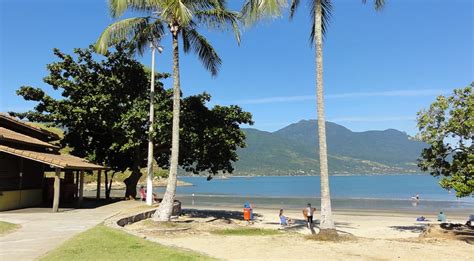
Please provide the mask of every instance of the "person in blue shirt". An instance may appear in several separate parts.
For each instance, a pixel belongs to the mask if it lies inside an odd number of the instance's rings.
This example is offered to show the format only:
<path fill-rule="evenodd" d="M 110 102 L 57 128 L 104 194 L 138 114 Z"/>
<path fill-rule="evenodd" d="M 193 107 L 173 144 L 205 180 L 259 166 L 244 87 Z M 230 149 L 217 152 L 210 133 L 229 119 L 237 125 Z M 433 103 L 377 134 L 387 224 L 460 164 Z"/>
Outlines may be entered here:
<path fill-rule="evenodd" d="M 441 211 L 438 215 L 437 221 L 438 220 L 440 222 L 446 222 L 446 218 L 445 214 Z"/>
<path fill-rule="evenodd" d="M 280 225 L 284 226 L 288 226 L 291 220 L 283 214 L 284 210 L 282 209 L 280 209 L 279 216 L 280 221 Z"/>

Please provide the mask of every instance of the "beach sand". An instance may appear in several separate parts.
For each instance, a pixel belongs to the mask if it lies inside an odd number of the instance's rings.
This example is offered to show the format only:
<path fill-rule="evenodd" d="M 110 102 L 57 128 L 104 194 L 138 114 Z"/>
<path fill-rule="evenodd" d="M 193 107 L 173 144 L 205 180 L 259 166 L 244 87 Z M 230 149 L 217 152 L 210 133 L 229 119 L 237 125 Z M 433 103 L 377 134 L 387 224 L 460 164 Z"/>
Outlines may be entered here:
<path fill-rule="evenodd" d="M 351 236 L 349 240 L 338 242 L 308 240 L 307 236 L 318 232 L 317 223 L 313 232 L 305 227 L 301 211 L 289 210 L 284 214 L 295 220 L 296 224 L 291 227 L 282 230 L 279 224 L 278 209 L 255 209 L 256 221 L 251 223 L 241 220 L 241 209 L 227 208 L 200 207 L 192 210 L 185 210 L 186 216 L 178 218 L 180 223 L 185 224 L 191 229 L 173 233 L 153 230 L 149 223 L 138 222 L 125 228 L 141 234 L 151 240 L 166 245 L 194 250 L 224 260 L 372 260 L 474 260 L 474 240 L 447 239 L 438 237 L 431 238 L 419 237 L 428 225 L 435 222 L 415 222 L 416 216 L 408 213 L 384 213 L 368 211 L 335 211 L 334 218 L 339 234 Z M 229 229 L 242 227 L 274 229 L 279 231 L 278 235 L 264 236 L 229 236 L 219 235 L 209 232 L 218 229 Z M 452 222 L 465 223 L 466 218 L 462 216 L 447 217 Z M 425 216 L 430 220 L 435 220 L 436 216 Z"/>

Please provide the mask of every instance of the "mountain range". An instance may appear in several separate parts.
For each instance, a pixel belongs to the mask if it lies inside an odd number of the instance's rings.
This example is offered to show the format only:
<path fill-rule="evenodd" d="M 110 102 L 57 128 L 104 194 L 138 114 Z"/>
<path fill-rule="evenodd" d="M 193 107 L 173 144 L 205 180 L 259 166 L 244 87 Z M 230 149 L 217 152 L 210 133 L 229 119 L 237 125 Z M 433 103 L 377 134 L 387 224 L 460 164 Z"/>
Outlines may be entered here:
<path fill-rule="evenodd" d="M 336 123 L 326 122 L 326 130 L 328 150 L 328 161 L 330 174 L 377 174 L 396 173 L 419 172 L 416 161 L 426 144 L 415 140 L 405 133 L 394 129 L 389 129 L 382 131 L 374 131 L 354 132 Z M 244 129 L 247 137 L 247 147 L 238 150 L 239 160 L 235 164 L 234 175 L 319 175 L 318 133 L 317 132 L 317 120 L 303 120 L 273 132 L 268 132 L 250 128 Z"/>

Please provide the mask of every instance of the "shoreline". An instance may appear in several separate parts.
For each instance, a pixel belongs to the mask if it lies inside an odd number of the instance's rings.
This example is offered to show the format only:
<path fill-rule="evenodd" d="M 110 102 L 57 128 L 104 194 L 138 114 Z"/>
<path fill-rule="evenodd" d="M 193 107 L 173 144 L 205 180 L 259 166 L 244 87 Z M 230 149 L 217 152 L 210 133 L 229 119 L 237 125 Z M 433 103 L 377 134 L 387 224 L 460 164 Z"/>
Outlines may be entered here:
<path fill-rule="evenodd" d="M 214 176 L 213 175 L 213 179 L 219 179 L 238 178 L 242 178 L 265 177 L 319 177 L 320 175 L 313 174 L 309 175 L 303 174 L 296 174 L 274 175 L 269 175 L 265 174 L 259 175 L 260 174 L 238 175 L 225 175 L 218 174 Z M 425 175 L 430 176 L 430 173 L 414 172 L 389 172 L 385 173 L 359 173 L 355 174 L 345 173 L 339 173 L 329 174 L 330 178 L 332 176 L 393 176 L 416 175 Z M 178 175 L 178 178 L 206 178 L 206 175 Z"/>

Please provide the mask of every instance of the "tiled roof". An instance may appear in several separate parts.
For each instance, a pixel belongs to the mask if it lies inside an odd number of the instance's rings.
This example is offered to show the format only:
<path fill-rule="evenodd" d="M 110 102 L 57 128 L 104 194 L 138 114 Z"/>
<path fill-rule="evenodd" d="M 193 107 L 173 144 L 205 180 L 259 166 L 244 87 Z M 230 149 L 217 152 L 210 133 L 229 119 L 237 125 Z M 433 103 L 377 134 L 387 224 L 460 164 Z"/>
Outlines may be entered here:
<path fill-rule="evenodd" d="M 18 143 L 35 146 L 38 147 L 49 148 L 58 149 L 58 147 L 48 143 L 32 137 L 1 127 L 0 128 L 0 141 L 3 140 Z"/>
<path fill-rule="evenodd" d="M 33 131 L 50 138 L 50 140 L 59 140 L 60 138 L 58 135 L 52 132 L 34 125 L 30 123 L 19 120 L 14 117 L 8 115 L 4 113 L 0 113 L 0 120 L 4 120 L 13 124 L 30 130 L 31 131 Z"/>
<path fill-rule="evenodd" d="M 0 145 L 0 152 L 8 153 L 9 154 L 28 159 L 64 169 L 102 170 L 107 168 L 99 165 L 93 164 L 81 158 L 69 155 L 65 155 L 43 152 L 32 151 L 12 148 L 4 145 Z"/>

